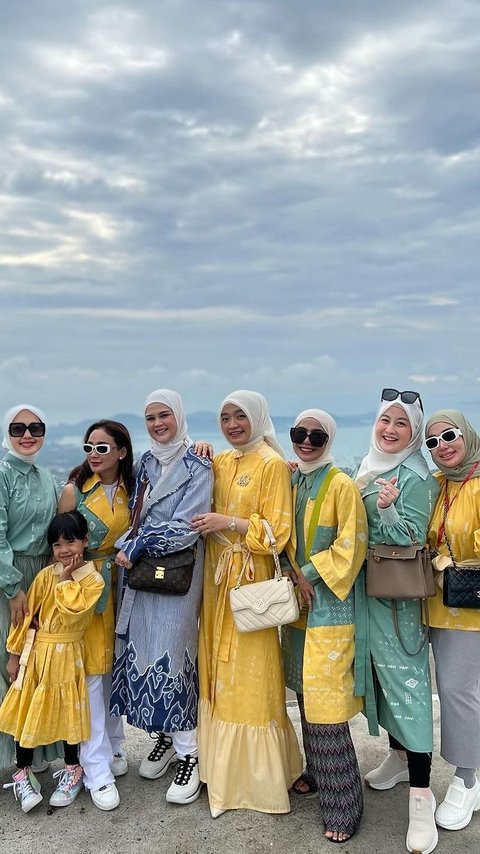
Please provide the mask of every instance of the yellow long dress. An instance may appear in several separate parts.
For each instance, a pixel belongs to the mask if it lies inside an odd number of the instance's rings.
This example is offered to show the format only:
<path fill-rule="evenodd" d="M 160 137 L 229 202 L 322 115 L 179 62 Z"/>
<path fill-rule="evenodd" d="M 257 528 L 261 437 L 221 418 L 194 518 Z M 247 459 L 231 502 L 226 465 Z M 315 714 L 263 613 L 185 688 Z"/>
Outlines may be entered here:
<path fill-rule="evenodd" d="M 95 607 L 105 584 L 91 561 L 73 572 L 71 580 L 58 582 L 58 578 L 63 569 L 61 564 L 52 565 L 39 572 L 29 589 L 27 597 L 29 612 L 22 625 L 11 630 L 7 642 L 7 652 L 20 656 L 20 671 L 16 681 L 11 686 L 0 709 L 0 730 L 12 734 L 22 747 L 31 748 L 62 740 L 75 745 L 90 738 L 90 715 L 84 668 L 84 634 L 92 619 Z M 30 628 L 33 615 L 38 615 L 39 627 L 37 632 Z"/>
<path fill-rule="evenodd" d="M 268 519 L 274 531 L 279 553 L 290 537 L 292 518 L 292 501 L 289 471 L 283 460 L 264 441 L 248 452 L 234 450 L 221 453 L 214 459 L 214 511 L 250 520 L 246 536 L 229 531 L 207 537 L 204 575 L 204 594 L 200 622 L 199 653 L 200 696 L 198 733 L 200 777 L 207 784 L 210 806 L 216 809 L 248 808 L 270 813 L 287 813 L 290 809 L 288 790 L 302 771 L 302 762 L 295 732 L 286 712 L 284 673 L 277 628 L 239 634 L 234 625 L 228 594 L 246 561 L 249 581 L 263 581 L 273 576 L 274 565 L 261 520 Z"/>

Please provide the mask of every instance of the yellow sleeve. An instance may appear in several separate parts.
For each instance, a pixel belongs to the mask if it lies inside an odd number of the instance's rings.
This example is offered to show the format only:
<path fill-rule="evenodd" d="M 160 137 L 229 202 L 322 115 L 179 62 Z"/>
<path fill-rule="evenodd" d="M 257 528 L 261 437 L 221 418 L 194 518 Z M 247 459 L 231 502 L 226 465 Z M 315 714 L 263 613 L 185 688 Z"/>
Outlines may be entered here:
<path fill-rule="evenodd" d="M 100 597 L 104 587 L 104 582 L 101 576 L 98 572 L 92 572 L 80 581 L 72 579 L 67 581 L 59 582 L 55 589 L 55 603 L 60 613 L 62 623 L 67 624 L 71 621 L 76 621 L 80 615 L 87 614 L 94 609 Z"/>
<path fill-rule="evenodd" d="M 325 504 L 321 511 L 320 519 L 337 519 L 337 536 L 329 548 L 311 555 L 309 564 L 301 569 L 308 581 L 315 583 L 319 575 L 334 594 L 343 601 L 347 598 L 364 561 L 368 544 L 368 529 L 366 513 L 360 493 L 354 483 L 346 476 L 337 475 L 333 480 L 324 499 Z"/>
<path fill-rule="evenodd" d="M 290 537 L 292 522 L 292 493 L 289 468 L 281 458 L 276 456 L 266 460 L 262 472 L 259 487 L 259 493 L 258 512 L 251 515 L 246 536 L 246 544 L 252 553 L 263 554 L 271 554 L 271 547 L 262 524 L 262 519 L 267 520 L 272 528 L 277 542 L 277 549 L 279 553 L 284 549 Z"/>
<path fill-rule="evenodd" d="M 19 626 L 15 627 L 11 627 L 6 644 L 6 649 L 10 654 L 21 655 L 25 642 L 27 632 L 30 627 L 32 619 L 39 609 L 45 594 L 45 583 L 47 575 L 47 569 L 39 572 L 33 581 L 27 593 L 27 600 L 29 613 L 24 619 L 23 623 Z"/>

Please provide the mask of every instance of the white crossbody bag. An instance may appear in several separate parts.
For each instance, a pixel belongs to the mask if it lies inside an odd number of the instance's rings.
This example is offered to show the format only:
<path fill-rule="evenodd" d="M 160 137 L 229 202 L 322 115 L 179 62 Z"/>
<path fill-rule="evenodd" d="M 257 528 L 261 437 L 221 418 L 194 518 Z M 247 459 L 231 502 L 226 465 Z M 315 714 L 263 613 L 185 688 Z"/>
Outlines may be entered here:
<path fill-rule="evenodd" d="M 294 586 L 290 578 L 282 575 L 276 545 L 276 541 L 272 528 L 266 520 L 262 520 L 263 525 L 271 547 L 275 565 L 275 573 L 274 578 L 266 581 L 249 583 L 241 586 L 241 582 L 245 571 L 245 563 L 239 576 L 236 585 L 230 592 L 230 603 L 234 621 L 238 632 L 250 632 L 278 626 L 294 622 L 299 618 L 299 608 Z"/>

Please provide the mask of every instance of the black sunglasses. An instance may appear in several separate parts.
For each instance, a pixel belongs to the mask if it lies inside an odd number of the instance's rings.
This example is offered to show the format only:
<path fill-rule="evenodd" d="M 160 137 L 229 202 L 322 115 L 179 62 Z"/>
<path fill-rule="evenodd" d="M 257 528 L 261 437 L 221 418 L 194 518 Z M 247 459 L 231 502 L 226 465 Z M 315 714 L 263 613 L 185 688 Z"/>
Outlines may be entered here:
<path fill-rule="evenodd" d="M 8 430 L 11 437 L 20 438 L 24 436 L 27 430 L 28 430 L 31 436 L 37 438 L 45 436 L 46 427 L 44 423 L 39 421 L 28 424 L 21 422 L 13 422 L 9 424 Z"/>
<path fill-rule="evenodd" d="M 423 406 L 419 392 L 413 391 L 401 391 L 391 388 L 385 388 L 382 390 L 381 399 L 383 401 L 393 401 L 399 398 L 404 404 L 413 404 L 417 399 L 423 413 Z"/>
<path fill-rule="evenodd" d="M 290 430 L 290 438 L 293 444 L 299 445 L 306 441 L 307 436 L 312 447 L 319 448 L 323 447 L 327 442 L 329 438 L 328 434 L 318 428 L 310 431 L 303 427 L 292 427 Z"/>

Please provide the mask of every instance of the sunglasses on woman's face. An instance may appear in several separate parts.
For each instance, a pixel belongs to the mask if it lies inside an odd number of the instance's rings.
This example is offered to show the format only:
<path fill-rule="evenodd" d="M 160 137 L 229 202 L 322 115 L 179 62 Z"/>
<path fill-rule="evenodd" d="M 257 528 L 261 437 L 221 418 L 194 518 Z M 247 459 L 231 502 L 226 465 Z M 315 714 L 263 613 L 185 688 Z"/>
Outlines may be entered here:
<path fill-rule="evenodd" d="M 24 436 L 27 430 L 28 430 L 31 436 L 37 438 L 44 436 L 46 428 L 44 422 L 33 422 L 29 424 L 26 424 L 22 422 L 11 422 L 8 429 L 10 437 L 19 438 Z"/>
<path fill-rule="evenodd" d="M 460 429 L 451 427 L 445 430 L 440 433 L 439 436 L 433 436 L 426 438 L 425 442 L 426 446 L 430 451 L 436 449 L 439 445 L 441 439 L 444 443 L 449 444 L 455 441 L 463 435 Z"/>
<path fill-rule="evenodd" d="M 384 388 L 382 391 L 381 400 L 390 402 L 399 399 L 406 404 L 413 404 L 417 399 L 423 413 L 423 407 L 420 395 L 417 391 L 401 391 L 391 388 Z"/>
<path fill-rule="evenodd" d="M 290 430 L 290 438 L 293 444 L 299 445 L 304 443 L 308 436 L 308 438 L 312 447 L 319 448 L 323 447 L 327 442 L 329 437 L 327 433 L 319 429 L 315 429 L 310 431 L 303 427 L 292 427 Z"/>
<path fill-rule="evenodd" d="M 83 450 L 86 455 L 90 455 L 94 452 L 100 455 L 107 455 L 111 451 L 113 446 L 111 444 L 104 442 L 106 443 L 99 443 L 95 445 L 91 443 L 87 443 L 83 444 Z"/>

